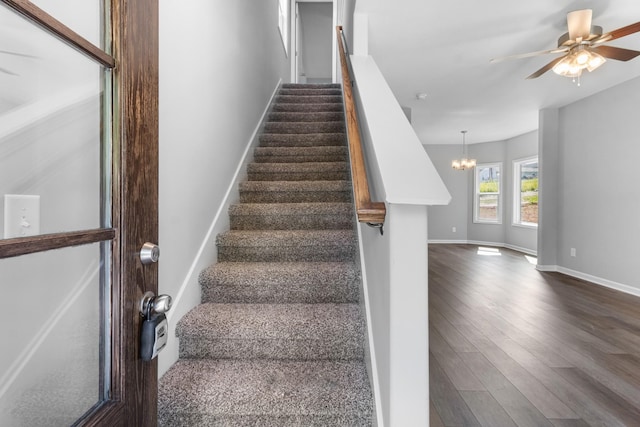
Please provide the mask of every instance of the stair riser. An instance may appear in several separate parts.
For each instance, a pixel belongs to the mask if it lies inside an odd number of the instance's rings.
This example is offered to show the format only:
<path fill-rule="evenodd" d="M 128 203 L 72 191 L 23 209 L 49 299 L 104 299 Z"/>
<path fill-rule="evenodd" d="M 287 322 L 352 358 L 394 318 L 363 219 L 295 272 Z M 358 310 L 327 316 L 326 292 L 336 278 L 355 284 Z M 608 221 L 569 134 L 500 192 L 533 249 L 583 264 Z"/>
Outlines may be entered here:
<path fill-rule="evenodd" d="M 309 113 L 305 112 L 274 112 L 269 115 L 269 121 L 274 122 L 321 122 L 342 121 L 344 117 L 342 112 L 313 112 Z"/>
<path fill-rule="evenodd" d="M 359 275 L 353 263 L 320 263 L 298 264 L 279 263 L 269 264 L 217 263 L 202 271 L 199 277 L 203 302 L 224 303 L 358 303 Z"/>
<path fill-rule="evenodd" d="M 180 336 L 180 358 L 186 358 L 243 359 L 305 360 L 347 360 L 362 359 L 364 355 L 364 350 L 362 345 L 363 337 L 359 337 L 343 342 L 316 340 L 275 339 L 257 339 L 253 340 L 231 339 L 219 339 L 205 340 L 200 337 L 193 338 Z"/>
<path fill-rule="evenodd" d="M 328 146 L 326 147 L 257 147 L 254 151 L 254 162 L 259 163 L 296 163 L 319 162 L 348 162 L 348 151 L 347 147 L 336 147 Z"/>
<path fill-rule="evenodd" d="M 351 202 L 351 191 L 320 192 L 314 191 L 305 192 L 303 191 L 264 192 L 244 191 L 240 190 L 240 203 L 303 203 L 326 202 Z"/>
<path fill-rule="evenodd" d="M 222 246 L 218 245 L 218 262 L 311 262 L 355 261 L 355 246 L 338 245 L 332 246 L 261 246 L 257 247 L 243 246 Z"/>
<path fill-rule="evenodd" d="M 272 111 L 275 112 L 305 112 L 309 113 L 320 112 L 339 112 L 344 115 L 344 111 L 342 103 L 338 103 L 334 102 L 330 103 L 296 103 L 286 102 L 284 103 L 274 103 Z"/>
<path fill-rule="evenodd" d="M 286 216 L 278 215 L 250 215 L 231 215 L 231 230 L 310 230 L 333 229 L 353 229 L 352 215 L 315 215 L 311 216 L 299 215 L 290 215 Z"/>
<path fill-rule="evenodd" d="M 323 88 L 319 89 L 307 88 L 296 89 L 288 88 L 284 88 L 280 90 L 279 95 L 284 96 L 341 96 L 342 92 L 340 88 Z"/>
<path fill-rule="evenodd" d="M 344 162 L 348 161 L 348 156 L 345 154 L 327 154 L 323 155 L 302 155 L 296 156 L 274 155 L 260 155 L 254 156 L 254 161 L 257 163 L 302 163 L 325 162 Z"/>
<path fill-rule="evenodd" d="M 305 104 L 334 103 L 342 105 L 342 100 L 341 96 L 309 96 L 287 95 L 278 95 L 275 100 L 276 103 L 301 103 Z"/>
<path fill-rule="evenodd" d="M 338 83 L 307 83 L 303 84 L 297 83 L 283 83 L 281 87 L 283 89 L 338 89 L 342 86 Z"/>
<path fill-rule="evenodd" d="M 248 172 L 248 179 L 251 181 L 317 181 L 321 180 L 326 181 L 342 181 L 349 180 L 350 174 L 346 171 L 331 171 L 323 172 L 279 172 L 275 173 L 263 172 Z"/>
<path fill-rule="evenodd" d="M 271 134 L 306 134 L 329 133 L 345 133 L 345 126 L 343 122 L 266 122 L 264 129 L 264 133 Z"/>
<path fill-rule="evenodd" d="M 344 133 L 321 133 L 319 134 L 262 134 L 260 137 L 260 146 L 265 147 L 309 147 L 332 146 L 347 146 L 347 141 Z"/>
<path fill-rule="evenodd" d="M 358 291 L 356 283 L 331 282 L 318 284 L 310 284 L 306 283 L 266 284 L 261 282 L 248 284 L 202 285 L 202 302 L 233 303 L 358 303 Z"/>
<path fill-rule="evenodd" d="M 171 414 L 160 413 L 158 420 L 159 427 L 182 427 L 205 426 L 247 427 L 298 427 L 302 426 L 309 427 L 348 426 L 361 427 L 372 426 L 371 416 L 359 416 L 351 414 L 336 416 L 322 414 L 306 415 L 285 416 L 269 415 L 257 415 L 235 416 L 215 415 L 199 413 L 169 413 Z"/>

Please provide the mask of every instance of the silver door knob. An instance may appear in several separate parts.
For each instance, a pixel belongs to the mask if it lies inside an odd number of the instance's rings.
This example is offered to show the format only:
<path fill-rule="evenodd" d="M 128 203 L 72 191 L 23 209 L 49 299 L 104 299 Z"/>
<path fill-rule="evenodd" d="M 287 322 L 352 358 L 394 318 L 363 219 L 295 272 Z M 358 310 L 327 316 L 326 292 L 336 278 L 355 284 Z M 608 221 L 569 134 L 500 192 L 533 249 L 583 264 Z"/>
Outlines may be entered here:
<path fill-rule="evenodd" d="M 169 311 L 172 305 L 172 300 L 171 296 L 164 294 L 156 296 L 153 292 L 147 291 L 143 296 L 140 302 L 139 310 L 141 315 L 146 317 L 154 313 L 165 313 Z"/>
<path fill-rule="evenodd" d="M 152 311 L 159 313 L 167 313 L 170 309 L 172 304 L 172 300 L 171 296 L 164 294 L 156 296 L 152 303 L 153 304 Z"/>
<path fill-rule="evenodd" d="M 149 264 L 158 262 L 160 254 L 160 250 L 158 245 L 146 241 L 143 245 L 140 251 L 140 259 L 143 264 Z"/>

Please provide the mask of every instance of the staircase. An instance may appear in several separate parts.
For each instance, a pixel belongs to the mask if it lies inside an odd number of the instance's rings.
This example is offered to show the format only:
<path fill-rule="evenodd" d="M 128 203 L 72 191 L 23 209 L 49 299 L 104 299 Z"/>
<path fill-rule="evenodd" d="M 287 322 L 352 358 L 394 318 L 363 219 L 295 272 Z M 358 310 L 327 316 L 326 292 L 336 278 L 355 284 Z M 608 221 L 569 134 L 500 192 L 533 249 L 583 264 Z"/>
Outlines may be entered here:
<path fill-rule="evenodd" d="M 180 358 L 159 381 L 159 426 L 371 426 L 373 417 L 372 397 L 364 362 L 364 324 L 358 303 L 360 280 L 356 260 L 357 237 L 354 228 L 352 199 L 341 90 L 339 85 L 284 85 L 280 91 L 266 123 L 252 163 L 248 165 L 248 180 L 240 184 L 240 202 L 230 207 L 231 230 L 217 236 L 218 262 L 201 273 L 202 302 L 179 321 L 176 331 L 180 341 Z"/>

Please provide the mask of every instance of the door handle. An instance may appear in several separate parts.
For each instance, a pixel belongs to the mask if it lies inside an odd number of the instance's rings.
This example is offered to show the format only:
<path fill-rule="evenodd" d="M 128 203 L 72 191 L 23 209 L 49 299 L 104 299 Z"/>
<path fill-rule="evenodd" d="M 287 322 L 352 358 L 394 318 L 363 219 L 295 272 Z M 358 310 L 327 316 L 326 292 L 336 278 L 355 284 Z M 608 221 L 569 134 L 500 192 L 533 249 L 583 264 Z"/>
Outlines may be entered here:
<path fill-rule="evenodd" d="M 139 311 L 142 316 L 147 317 L 153 314 L 163 314 L 169 311 L 172 305 L 172 300 L 171 296 L 164 294 L 156 296 L 153 292 L 147 291 L 143 296 L 140 302 Z"/>
<path fill-rule="evenodd" d="M 152 292 L 148 291 L 144 295 L 140 302 L 139 310 L 144 319 L 141 326 L 140 349 L 140 356 L 143 361 L 150 361 L 155 358 L 162 349 L 166 346 L 168 338 L 168 324 L 165 313 L 171 309 L 172 299 L 169 295 L 161 295 L 157 296 Z"/>

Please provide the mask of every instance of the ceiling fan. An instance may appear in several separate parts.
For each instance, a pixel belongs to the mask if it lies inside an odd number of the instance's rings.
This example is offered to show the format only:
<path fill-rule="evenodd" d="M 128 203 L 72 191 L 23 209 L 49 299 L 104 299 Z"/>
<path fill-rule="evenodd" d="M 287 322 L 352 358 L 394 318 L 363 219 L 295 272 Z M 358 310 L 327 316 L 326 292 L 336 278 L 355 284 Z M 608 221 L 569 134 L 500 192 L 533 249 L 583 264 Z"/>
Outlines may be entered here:
<path fill-rule="evenodd" d="M 579 78 L 585 68 L 590 72 L 596 69 L 608 59 L 623 61 L 628 61 L 640 55 L 640 51 L 626 49 L 603 45 L 605 43 L 640 31 L 640 21 L 603 34 L 602 26 L 592 26 L 592 9 L 585 9 L 567 13 L 568 32 L 562 35 L 558 40 L 558 47 L 553 49 L 508 56 L 492 59 L 491 63 L 509 59 L 517 59 L 547 54 L 564 53 L 564 55 L 555 59 L 527 77 L 527 79 L 534 79 L 551 70 L 560 75 L 568 77 Z"/>

